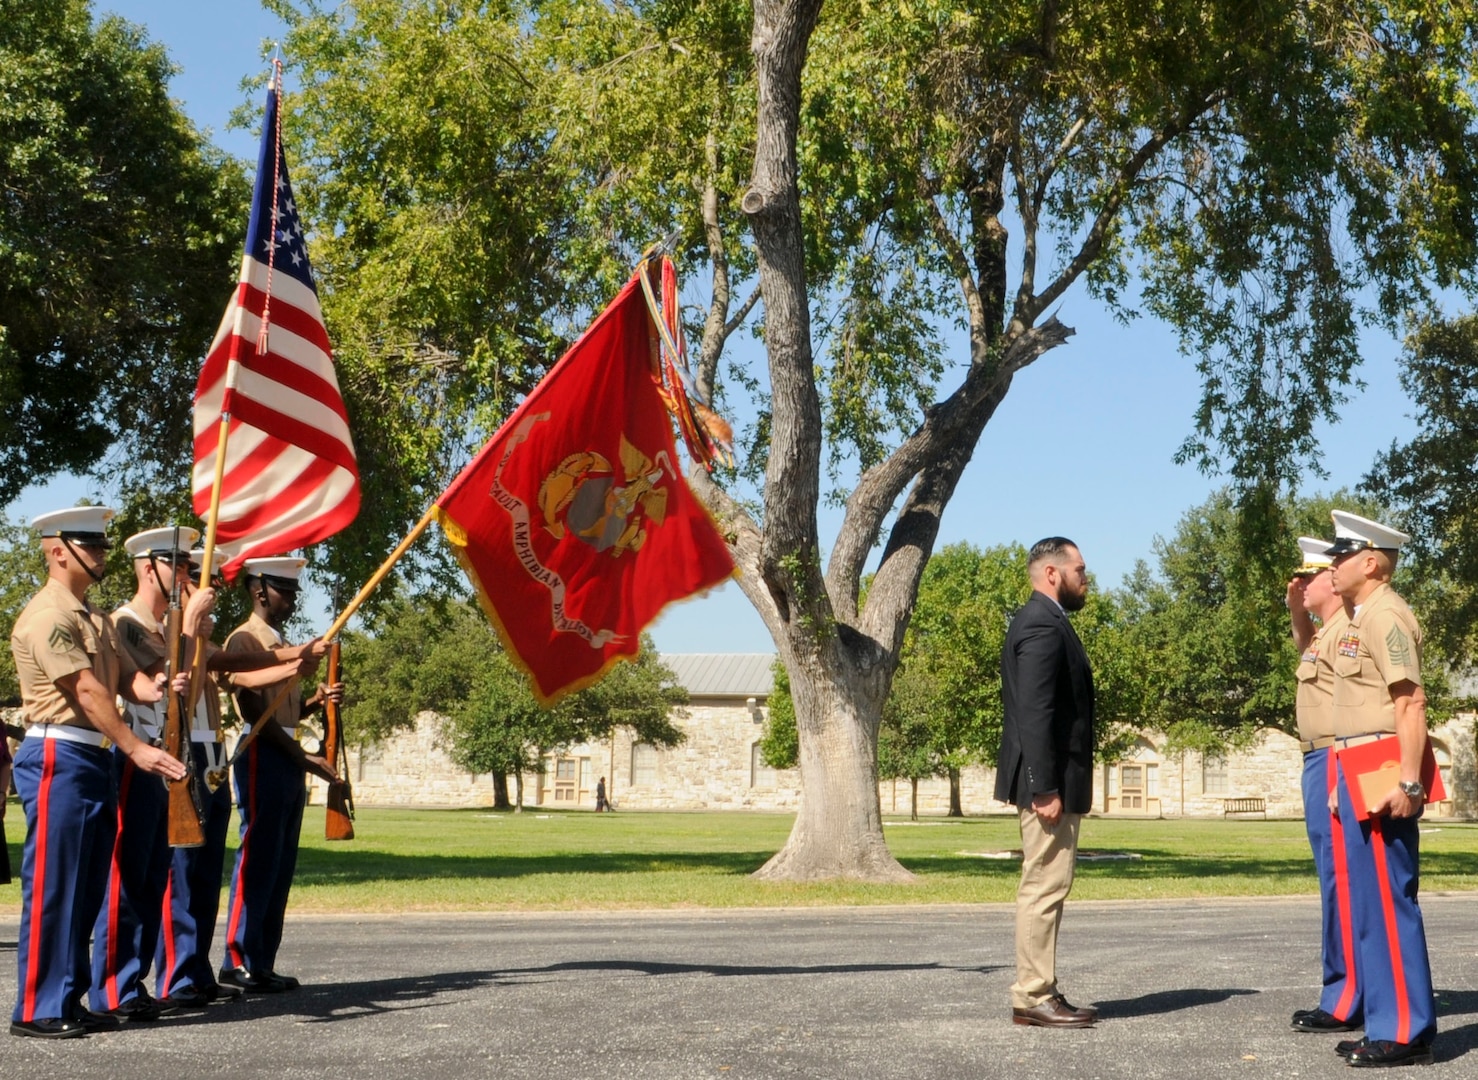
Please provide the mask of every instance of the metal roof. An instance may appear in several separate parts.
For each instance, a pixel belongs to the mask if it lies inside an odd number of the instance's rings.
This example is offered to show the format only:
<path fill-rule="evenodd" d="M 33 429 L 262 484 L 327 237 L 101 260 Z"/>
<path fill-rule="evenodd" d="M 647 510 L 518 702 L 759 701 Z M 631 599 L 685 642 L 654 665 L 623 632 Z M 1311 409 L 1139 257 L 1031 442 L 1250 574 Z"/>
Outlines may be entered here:
<path fill-rule="evenodd" d="M 677 675 L 677 680 L 694 697 L 747 697 L 766 698 L 772 691 L 774 682 L 773 667 L 777 657 L 773 654 L 661 654 L 661 660 Z"/>

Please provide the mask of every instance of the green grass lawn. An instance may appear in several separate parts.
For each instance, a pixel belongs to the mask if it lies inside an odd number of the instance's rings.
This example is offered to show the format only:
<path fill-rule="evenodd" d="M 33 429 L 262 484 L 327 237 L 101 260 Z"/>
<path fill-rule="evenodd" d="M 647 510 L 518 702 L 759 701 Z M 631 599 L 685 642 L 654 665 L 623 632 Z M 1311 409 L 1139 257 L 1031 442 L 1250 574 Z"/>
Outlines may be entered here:
<path fill-rule="evenodd" d="M 1013 900 L 1019 867 L 1014 860 L 984 857 L 1019 845 L 1014 818 L 926 819 L 918 823 L 890 819 L 886 831 L 892 851 L 920 880 L 904 887 L 849 884 L 779 885 L 757 882 L 748 877 L 786 840 L 792 816 L 778 814 L 527 811 L 520 816 L 479 810 L 439 811 L 364 808 L 359 813 L 356 839 L 342 844 L 324 842 L 322 808 L 308 810 L 292 901 L 294 912 L 476 911 L 1004 902 Z M 1080 845 L 1084 851 L 1135 853 L 1139 859 L 1081 862 L 1073 895 L 1076 900 L 1312 894 L 1317 888 L 1301 821 L 1159 821 L 1095 818 L 1085 821 Z M 1423 832 L 1423 892 L 1478 890 L 1478 823 L 1431 823 Z M 13 801 L 8 819 L 13 864 L 19 870 L 21 814 Z M 0 886 L 0 912 L 17 913 L 18 888 Z"/>

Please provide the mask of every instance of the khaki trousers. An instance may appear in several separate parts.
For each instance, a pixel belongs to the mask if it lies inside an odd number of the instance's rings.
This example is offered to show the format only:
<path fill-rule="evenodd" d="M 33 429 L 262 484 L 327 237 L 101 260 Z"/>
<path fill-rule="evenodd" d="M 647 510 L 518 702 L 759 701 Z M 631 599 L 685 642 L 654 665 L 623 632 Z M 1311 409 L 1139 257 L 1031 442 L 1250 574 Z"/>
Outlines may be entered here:
<path fill-rule="evenodd" d="M 1075 861 L 1081 815 L 1063 812 L 1056 827 L 1046 825 L 1035 811 L 1028 808 L 1019 811 L 1023 852 L 1022 875 L 1016 905 L 1016 939 L 1017 979 L 1011 990 L 1012 1008 L 1031 1008 L 1058 994 L 1055 967 L 1057 941 L 1064 903 L 1074 879 Z"/>

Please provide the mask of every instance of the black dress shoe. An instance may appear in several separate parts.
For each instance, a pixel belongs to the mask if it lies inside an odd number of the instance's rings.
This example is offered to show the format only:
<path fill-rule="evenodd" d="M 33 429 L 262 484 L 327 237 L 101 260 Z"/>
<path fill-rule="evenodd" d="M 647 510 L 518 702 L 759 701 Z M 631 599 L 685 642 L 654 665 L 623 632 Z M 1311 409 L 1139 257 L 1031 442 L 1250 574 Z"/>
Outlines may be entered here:
<path fill-rule="evenodd" d="M 218 974 L 218 980 L 222 985 L 235 987 L 249 994 L 282 993 L 286 988 L 285 984 L 269 975 L 255 975 L 244 968 L 222 969 Z"/>
<path fill-rule="evenodd" d="M 163 998 L 159 999 L 158 1003 L 163 1011 L 194 1010 L 206 1009 L 213 998 L 209 993 L 193 985 L 187 984 Z"/>
<path fill-rule="evenodd" d="M 1423 1043 L 1398 1043 L 1385 1040 L 1367 1040 L 1365 1044 L 1352 1050 L 1347 1060 L 1350 1065 L 1356 1067 L 1389 1067 L 1432 1064 L 1433 1056 L 1430 1045 Z"/>
<path fill-rule="evenodd" d="M 1359 1030 L 1363 1027 L 1363 1021 L 1353 1017 L 1348 1020 L 1342 1020 L 1320 1008 L 1300 1014 L 1295 1014 L 1290 1025 L 1293 1031 L 1319 1033 L 1343 1032 Z"/>
<path fill-rule="evenodd" d="M 212 1002 L 229 1002 L 238 1000 L 243 996 L 243 992 L 239 987 L 216 983 L 205 989 L 208 1000 Z"/>
<path fill-rule="evenodd" d="M 295 990 L 301 987 L 301 983 L 298 978 L 288 975 L 283 975 L 272 971 L 268 971 L 267 976 L 282 983 L 285 990 Z"/>
<path fill-rule="evenodd" d="M 1358 1040 L 1342 1040 L 1336 1043 L 1335 1048 L 1335 1053 L 1342 1058 L 1348 1059 L 1355 1050 L 1365 1045 L 1369 1041 L 1365 1037 Z"/>
<path fill-rule="evenodd" d="M 88 1034 L 117 1031 L 126 1023 L 124 1019 L 107 1012 L 97 1012 L 85 1009 L 81 1009 L 73 1019 L 75 1023 L 79 1023 Z"/>
<path fill-rule="evenodd" d="M 53 1039 L 63 1039 L 83 1037 L 88 1033 L 86 1028 L 80 1023 L 74 1020 L 66 1020 L 58 1018 L 43 1018 L 25 1022 L 13 1021 L 10 1025 L 10 1033 L 14 1036 Z"/>
<path fill-rule="evenodd" d="M 1028 1008 L 1012 1008 L 1012 1024 L 1058 1028 L 1080 1028 L 1092 1026 L 1096 1021 L 1096 1015 L 1070 1009 L 1061 997 L 1053 997 L 1035 1006 Z"/>
<path fill-rule="evenodd" d="M 160 1006 L 151 997 L 139 996 L 120 1003 L 117 1007 L 102 1011 L 101 1015 L 112 1017 L 123 1023 L 150 1023 L 159 1020 L 162 1014 Z"/>

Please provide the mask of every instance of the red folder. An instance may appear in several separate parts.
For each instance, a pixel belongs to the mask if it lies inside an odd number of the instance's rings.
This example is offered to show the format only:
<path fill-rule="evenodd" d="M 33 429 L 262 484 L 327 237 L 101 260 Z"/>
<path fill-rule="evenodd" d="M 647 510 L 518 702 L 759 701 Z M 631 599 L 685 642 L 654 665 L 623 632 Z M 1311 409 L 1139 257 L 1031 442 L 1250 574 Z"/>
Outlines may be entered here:
<path fill-rule="evenodd" d="M 1398 736 L 1392 735 L 1381 739 L 1340 749 L 1337 753 L 1339 766 L 1347 778 L 1357 819 L 1363 821 L 1371 816 L 1370 808 L 1381 803 L 1399 784 L 1401 751 Z M 1421 782 L 1427 793 L 1425 803 L 1435 803 L 1445 800 L 1446 794 L 1440 773 L 1437 768 L 1430 739 L 1425 746 L 1420 774 Z"/>

